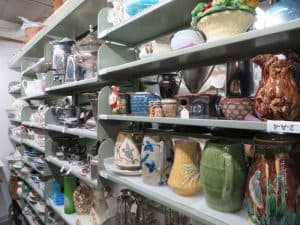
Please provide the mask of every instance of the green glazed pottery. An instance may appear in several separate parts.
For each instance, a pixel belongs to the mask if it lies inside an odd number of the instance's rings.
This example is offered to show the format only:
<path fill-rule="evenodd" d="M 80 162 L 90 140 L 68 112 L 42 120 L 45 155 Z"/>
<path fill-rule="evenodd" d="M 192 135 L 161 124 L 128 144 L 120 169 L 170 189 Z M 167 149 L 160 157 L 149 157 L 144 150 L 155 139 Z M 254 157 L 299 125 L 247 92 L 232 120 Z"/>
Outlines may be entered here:
<path fill-rule="evenodd" d="M 219 211 L 228 212 L 238 211 L 242 206 L 244 195 L 244 191 L 247 173 L 246 164 L 243 146 L 242 144 L 231 144 L 233 143 L 214 141 L 216 142 L 209 141 L 206 145 L 200 165 L 200 170 L 202 182 L 204 190 L 205 199 L 210 207 Z"/>

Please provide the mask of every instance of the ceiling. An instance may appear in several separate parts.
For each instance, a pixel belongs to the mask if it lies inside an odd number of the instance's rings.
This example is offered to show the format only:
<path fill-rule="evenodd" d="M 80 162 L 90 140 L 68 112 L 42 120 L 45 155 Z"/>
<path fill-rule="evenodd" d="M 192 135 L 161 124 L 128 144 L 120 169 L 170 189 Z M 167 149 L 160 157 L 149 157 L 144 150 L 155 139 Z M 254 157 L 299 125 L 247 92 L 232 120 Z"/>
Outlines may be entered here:
<path fill-rule="evenodd" d="M 17 16 L 21 16 L 33 21 L 42 21 L 48 17 L 53 11 L 51 0 L 0 0 L 0 20 L 10 21 L 9 22 L 21 24 L 23 22 Z"/>

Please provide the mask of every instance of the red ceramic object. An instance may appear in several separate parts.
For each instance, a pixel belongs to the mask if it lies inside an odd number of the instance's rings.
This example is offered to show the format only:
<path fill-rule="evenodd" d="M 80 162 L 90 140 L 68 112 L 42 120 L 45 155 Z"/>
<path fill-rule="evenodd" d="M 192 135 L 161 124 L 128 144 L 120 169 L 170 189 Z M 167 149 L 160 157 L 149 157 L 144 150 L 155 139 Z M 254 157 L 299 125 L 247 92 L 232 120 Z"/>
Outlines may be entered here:
<path fill-rule="evenodd" d="M 233 120 L 244 120 L 245 117 L 249 114 L 253 114 L 254 110 L 253 105 L 253 100 L 246 98 L 226 98 L 222 100 L 221 99 L 220 106 L 221 107 L 223 114 L 224 114 L 226 119 Z"/>

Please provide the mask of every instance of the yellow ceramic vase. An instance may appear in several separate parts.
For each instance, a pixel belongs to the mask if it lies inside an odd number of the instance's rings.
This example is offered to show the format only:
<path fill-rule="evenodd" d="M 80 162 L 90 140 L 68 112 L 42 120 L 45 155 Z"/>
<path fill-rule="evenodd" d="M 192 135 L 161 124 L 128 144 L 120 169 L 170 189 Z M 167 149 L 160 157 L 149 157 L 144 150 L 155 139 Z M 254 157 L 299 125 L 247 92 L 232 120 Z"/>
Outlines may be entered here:
<path fill-rule="evenodd" d="M 199 192 L 201 188 L 200 179 L 200 163 L 201 153 L 199 145 L 196 141 L 190 140 L 179 140 L 175 142 L 175 156 L 174 161 L 168 181 L 168 185 L 173 188 L 176 193 L 180 195 L 187 196 L 195 195 Z"/>

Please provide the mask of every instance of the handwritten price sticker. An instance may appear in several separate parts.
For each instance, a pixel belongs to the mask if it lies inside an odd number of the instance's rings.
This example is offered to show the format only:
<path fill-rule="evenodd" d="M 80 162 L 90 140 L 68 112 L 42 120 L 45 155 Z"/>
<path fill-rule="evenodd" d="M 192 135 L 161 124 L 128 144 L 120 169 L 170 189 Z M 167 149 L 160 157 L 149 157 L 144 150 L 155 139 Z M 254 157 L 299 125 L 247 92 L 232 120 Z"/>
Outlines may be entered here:
<path fill-rule="evenodd" d="M 267 132 L 284 133 L 300 133 L 300 122 L 281 121 L 279 121 L 267 120 Z"/>

